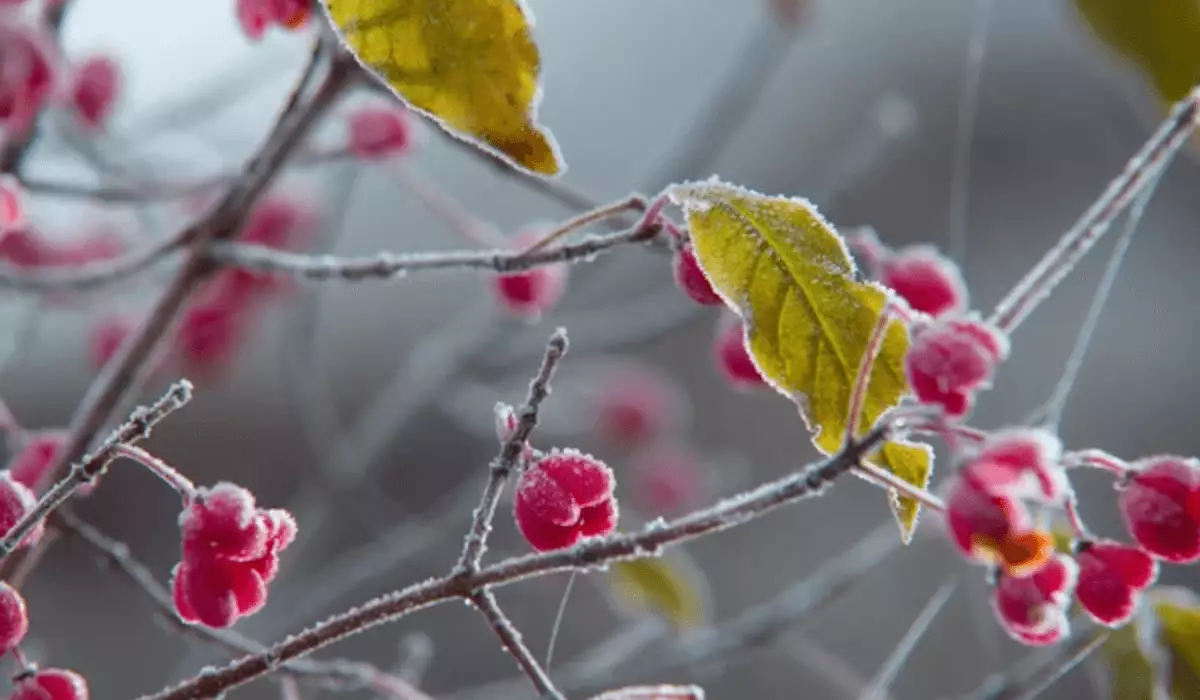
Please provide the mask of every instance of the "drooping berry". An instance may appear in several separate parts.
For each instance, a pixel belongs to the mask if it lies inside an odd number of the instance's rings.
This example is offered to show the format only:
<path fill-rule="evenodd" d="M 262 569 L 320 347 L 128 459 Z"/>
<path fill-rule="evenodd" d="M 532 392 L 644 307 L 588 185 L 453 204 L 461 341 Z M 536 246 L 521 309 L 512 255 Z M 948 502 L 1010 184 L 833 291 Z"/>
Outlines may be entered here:
<path fill-rule="evenodd" d="M 267 598 L 266 585 L 259 573 L 253 567 L 243 563 L 218 560 L 185 560 L 174 569 L 172 585 L 176 611 L 183 620 L 190 622 L 198 622 L 210 627 L 219 628 L 229 627 L 241 617 L 252 615 L 264 606 Z"/>
<path fill-rule="evenodd" d="M 765 381 L 747 350 L 743 324 L 740 319 L 733 318 L 720 322 L 714 345 L 714 354 L 718 369 L 735 388 L 742 389 L 756 388 L 764 385 Z"/>
<path fill-rule="evenodd" d="M 612 472 L 603 462 L 574 450 L 553 450 L 529 466 L 521 476 L 515 489 L 514 512 L 518 527 L 532 547 L 540 552 L 572 546 L 584 537 L 606 535 L 615 528 L 618 512 L 613 492 L 614 482 Z"/>
<path fill-rule="evenodd" d="M 1007 339 L 1000 331 L 980 320 L 968 317 L 943 317 L 915 332 L 906 359 L 906 369 L 910 384 L 918 401 L 924 404 L 941 406 L 948 418 L 959 418 L 967 414 L 973 405 L 975 392 L 989 387 L 996 365 L 1006 357 L 1008 352 Z"/>
<path fill-rule="evenodd" d="M 63 669 L 48 668 L 39 670 L 33 674 L 17 681 L 8 700 L 89 700 L 90 696 L 86 680 L 76 672 Z"/>
<path fill-rule="evenodd" d="M 968 303 L 967 287 L 957 266 L 934 247 L 926 245 L 917 245 L 903 248 L 884 256 L 879 262 L 879 282 L 890 288 L 914 310 L 937 317 L 948 313 L 965 311 Z"/>
<path fill-rule="evenodd" d="M 1065 636 L 1069 628 L 1067 612 L 1076 583 L 1079 568 L 1070 557 L 1061 554 L 1055 556 L 1031 576 L 1019 578 L 1001 574 L 994 588 L 992 602 L 994 611 L 1003 628 L 1016 640 L 1028 645 L 1037 646 L 1056 643 Z"/>
<path fill-rule="evenodd" d="M 1032 428 L 1015 428 L 990 434 L 962 469 L 991 492 L 1000 492 L 1023 498 L 1032 498 L 1057 503 L 1069 490 L 1069 483 L 1061 466 L 1062 446 L 1057 436 L 1047 430 Z"/>
<path fill-rule="evenodd" d="M 22 228 L 26 224 L 26 219 L 23 189 L 18 181 L 12 175 L 2 175 L 0 179 L 0 237 L 10 230 Z"/>
<path fill-rule="evenodd" d="M 239 25 L 246 37 L 253 41 L 261 39 L 274 19 L 271 6 L 269 0 L 236 0 L 236 7 L 235 12 Z"/>
<path fill-rule="evenodd" d="M 694 249 L 690 243 L 684 241 L 675 252 L 673 258 L 673 272 L 676 285 L 698 304 L 714 306 L 724 304 L 722 298 L 717 294 L 700 265 L 695 255 Z"/>
<path fill-rule="evenodd" d="M 265 523 L 257 517 L 259 513 L 252 493 L 240 486 L 227 482 L 221 482 L 209 488 L 201 488 L 181 514 L 180 521 L 185 556 L 192 559 L 224 559 L 241 562 L 250 561 L 262 556 L 267 550 L 268 531 Z"/>
<path fill-rule="evenodd" d="M 665 374 L 652 368 L 630 363 L 623 363 L 597 373 L 589 404 L 594 428 L 599 439 L 612 444 L 630 446 L 645 444 L 679 428 L 684 421 L 685 401 L 680 388 Z"/>
<path fill-rule="evenodd" d="M 700 503 L 706 494 L 706 476 L 703 469 L 701 457 L 684 444 L 666 443 L 639 451 L 630 461 L 630 476 L 632 480 L 632 492 L 641 511 L 648 515 L 672 516 L 677 515 Z"/>
<path fill-rule="evenodd" d="M 0 537 L 6 536 L 12 528 L 34 509 L 38 501 L 33 491 L 23 484 L 15 480 L 9 470 L 1 470 L 0 475 Z M 28 546 L 36 542 L 44 532 L 45 526 L 43 520 L 27 534 L 19 545 Z"/>
<path fill-rule="evenodd" d="M 120 68 L 114 59 L 106 56 L 90 57 L 75 70 L 71 95 L 73 107 L 82 124 L 89 129 L 99 129 L 108 118 L 115 104 L 121 80 Z"/>
<path fill-rule="evenodd" d="M 52 465 L 67 436 L 66 432 L 61 430 L 48 430 L 29 434 L 21 449 L 14 457 L 8 468 L 9 474 L 14 481 L 26 487 L 32 492 L 40 487 L 48 470 Z"/>
<path fill-rule="evenodd" d="M 1132 465 L 1123 482 L 1119 484 L 1118 506 L 1130 535 L 1144 549 L 1156 558 L 1175 563 L 1190 563 L 1200 559 L 1200 495 L 1200 460 L 1167 455 L 1146 458 Z"/>
<path fill-rule="evenodd" d="M 381 104 L 361 107 L 347 115 L 347 147 L 352 155 L 365 160 L 380 159 L 407 154 L 413 146 L 411 116 L 406 108 L 399 104 Z"/>
<path fill-rule="evenodd" d="M 532 268 L 528 270 L 494 275 L 490 278 L 493 294 L 507 312 L 520 318 L 535 320 L 557 303 L 565 291 L 569 268 L 566 264 L 552 264 Z M 535 229 L 526 229 L 515 237 L 514 246 L 518 251 L 528 248 L 541 239 L 545 232 Z"/>
<path fill-rule="evenodd" d="M 273 18 L 278 25 L 287 30 L 294 31 L 306 26 L 312 14 L 312 0 L 271 0 L 271 10 Z"/>
<path fill-rule="evenodd" d="M 194 305 L 186 311 L 179 327 L 175 350 L 183 367 L 190 373 L 211 375 L 227 367 L 236 351 L 241 346 L 245 331 L 246 313 L 240 309 L 218 301 Z"/>
<path fill-rule="evenodd" d="M 0 581 L 0 654 L 6 654 L 20 644 L 28 631 L 29 626 L 27 606 L 19 591 L 4 581 Z"/>
<path fill-rule="evenodd" d="M 956 476 L 946 499 L 946 521 L 951 540 L 964 555 L 976 562 L 1002 565 L 1011 577 L 1025 576 L 1043 566 L 1054 553 L 1054 543 L 1050 534 L 1032 527 L 1032 520 L 1025 506 L 1013 496 L 989 491 L 965 470 Z"/>
<path fill-rule="evenodd" d="M 1158 563 L 1147 553 L 1138 547 L 1111 541 L 1092 542 L 1081 542 L 1076 548 L 1076 560 L 1079 566 L 1079 572 L 1076 595 L 1081 607 L 1096 621 L 1107 626 L 1120 626 L 1129 620 L 1137 609 L 1141 592 L 1150 586 L 1157 577 Z"/>

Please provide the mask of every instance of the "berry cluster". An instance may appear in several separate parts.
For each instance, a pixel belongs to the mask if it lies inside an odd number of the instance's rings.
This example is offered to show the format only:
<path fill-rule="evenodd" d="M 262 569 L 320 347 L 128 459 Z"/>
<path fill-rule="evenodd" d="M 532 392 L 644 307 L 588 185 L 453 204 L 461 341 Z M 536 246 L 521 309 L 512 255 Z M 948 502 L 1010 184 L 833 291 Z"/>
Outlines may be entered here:
<path fill-rule="evenodd" d="M 240 618 L 254 614 L 266 604 L 267 586 L 277 574 L 280 553 L 292 542 L 296 534 L 296 524 L 289 512 L 279 509 L 266 510 L 256 507 L 253 495 L 242 487 L 223 482 L 210 488 L 197 491 L 181 515 L 182 559 L 173 572 L 173 592 L 176 611 L 184 621 L 201 623 L 211 627 L 228 627 Z"/>
<path fill-rule="evenodd" d="M 612 472 L 602 461 L 573 450 L 553 450 L 530 463 L 521 474 L 515 490 L 514 513 L 518 528 L 534 549 L 544 551 L 570 547 L 583 538 L 608 534 L 615 528 L 619 512 L 613 492 L 615 484 Z"/>
<path fill-rule="evenodd" d="M 277 26 L 287 30 L 295 31 L 305 26 L 312 15 L 312 4 L 310 0 L 236 0 L 235 12 L 237 20 L 244 34 L 253 41 L 261 39 L 270 27 Z"/>
<path fill-rule="evenodd" d="M 84 678 L 73 671 L 53 668 L 41 669 L 30 667 L 25 669 L 15 678 L 13 691 L 9 696 L 9 700 L 89 700 L 88 686 Z M 28 609 L 21 593 L 6 582 L 0 581 L 0 653 L 6 654 L 17 650 L 29 630 Z"/>

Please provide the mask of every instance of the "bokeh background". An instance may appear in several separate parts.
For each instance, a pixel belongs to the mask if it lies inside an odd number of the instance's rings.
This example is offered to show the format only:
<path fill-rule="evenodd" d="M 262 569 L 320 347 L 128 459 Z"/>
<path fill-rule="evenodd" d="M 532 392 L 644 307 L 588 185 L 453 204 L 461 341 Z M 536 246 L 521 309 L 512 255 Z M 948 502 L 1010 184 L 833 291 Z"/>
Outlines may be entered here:
<path fill-rule="evenodd" d="M 544 63 L 541 119 L 554 131 L 570 166 L 564 182 L 602 201 L 713 173 L 764 192 L 809 195 L 838 225 L 872 225 L 889 244 L 946 242 L 955 147 L 968 46 L 986 31 L 969 181 L 967 278 L 978 307 L 992 305 L 1080 214 L 1150 132 L 1161 113 L 1138 75 L 1091 37 L 1070 2 L 997 2 L 983 24 L 978 0 L 815 0 L 804 27 L 788 31 L 755 0 L 530 0 Z M 390 283 L 307 285 L 272 308 L 227 376 L 199 382 L 196 401 L 157 430 L 149 447 L 202 484 L 226 478 L 250 487 L 266 505 L 293 504 L 312 538 L 286 565 L 269 606 L 241 630 L 268 641 L 371 596 L 441 572 L 452 563 L 471 508 L 445 509 L 467 478 L 480 484 L 494 447 L 490 409 L 496 400 L 517 402 L 550 330 L 565 324 L 573 341 L 550 425 L 536 443 L 578 446 L 610 459 L 619 476 L 626 456 L 593 441 L 571 413 L 571 376 L 614 354 L 661 369 L 685 387 L 691 409 L 686 438 L 715 464 L 723 493 L 779 475 L 815 457 L 791 404 L 771 392 L 733 392 L 713 367 L 710 348 L 717 316 L 673 290 L 667 257 L 628 248 L 577 269 L 563 304 L 535 325 L 508 320 L 493 306 L 474 273 L 436 273 Z M 69 55 L 110 52 L 122 62 L 129 85 L 107 134 L 84 143 L 67 128 L 52 128 L 37 146 L 31 173 L 100 182 L 175 180 L 233 169 L 261 138 L 304 60 L 308 36 L 276 33 L 251 46 L 236 29 L 231 1 L 206 3 L 78 0 L 65 29 Z M 934 589 L 957 576 L 963 583 L 893 686 L 893 697 L 919 699 L 959 695 L 1027 653 L 1003 635 L 986 610 L 984 577 L 931 535 L 876 566 L 848 596 L 774 641 L 726 663 L 637 680 L 702 681 L 712 698 L 854 697 L 854 677 L 870 679 Z M 1061 436 L 1072 447 L 1097 446 L 1129 458 L 1154 452 L 1197 453 L 1194 388 L 1197 167 L 1190 155 L 1179 159 L 1159 188 L 1124 267 L 1065 414 Z M 102 700 L 137 696 L 224 658 L 167 630 L 140 596 L 80 546 L 67 541 L 53 550 L 27 587 L 33 621 L 33 656 L 81 670 Z M 713 619 L 726 619 L 809 574 L 888 518 L 883 495 L 848 478 L 827 496 L 687 547 L 709 582 Z M 334 163 L 283 181 L 328 213 L 323 239 L 341 253 L 468 247 L 386 169 Z M 107 308 L 140 308 L 148 288 L 137 288 L 77 310 L 34 311 L 37 337 L 3 372 L 0 394 L 28 428 L 64 426 L 92 377 L 85 344 L 90 320 Z M 977 410 L 974 423 L 989 428 L 1018 420 L 1045 399 L 1061 372 L 1112 241 L 1104 243 L 1016 334 L 1014 354 Z M 437 698 L 516 674 L 485 626 L 465 607 L 449 604 L 340 643 L 331 653 L 390 666 L 412 633 L 427 633 L 434 652 L 422 686 Z M 466 153 L 429 128 L 408 165 L 506 232 L 572 212 Z M 177 555 L 176 500 L 143 471 L 118 466 L 78 512 L 125 542 L 165 581 Z M 575 586 L 557 643 L 556 664 L 565 663 L 628 624 L 610 610 L 596 574 Z M 178 209 L 87 205 L 40 198 L 33 215 L 48 222 L 111 221 L 149 237 L 168 233 Z M 503 590 L 499 596 L 534 648 L 544 650 L 566 578 L 552 577 Z M 373 409 L 385 430 L 372 432 L 379 455 L 366 474 L 332 478 L 342 486 L 315 488 L 337 435 Z M 1081 477 L 1084 509 L 1097 531 L 1118 534 L 1106 477 Z M 386 552 L 411 540 L 379 536 L 414 515 L 433 545 L 395 565 Z M 745 114 L 701 143 L 691 137 L 731 93 L 745 104 Z M 13 343 L 29 331 L 30 301 L 5 297 L 0 334 Z M 1074 673 L 1043 697 L 1092 697 L 1095 670 Z M 372 541 L 377 572 L 370 576 L 329 565 Z M 500 518 L 497 551 L 522 551 L 509 519 Z M 272 683 L 232 691 L 236 698 L 279 697 Z M 313 527 L 305 519 L 315 493 L 332 514 Z M 1168 569 L 1167 583 L 1196 583 L 1194 571 Z M 343 133 L 335 116 L 319 138 L 335 144 Z M 326 591 L 330 575 L 361 581 Z M 331 598 L 313 611 L 299 605 L 313 596 Z"/>

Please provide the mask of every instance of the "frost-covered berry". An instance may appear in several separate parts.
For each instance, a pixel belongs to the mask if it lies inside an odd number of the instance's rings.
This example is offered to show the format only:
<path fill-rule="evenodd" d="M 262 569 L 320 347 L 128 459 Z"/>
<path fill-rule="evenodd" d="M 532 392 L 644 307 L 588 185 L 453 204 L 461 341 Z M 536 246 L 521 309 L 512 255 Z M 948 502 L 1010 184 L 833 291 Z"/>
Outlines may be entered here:
<path fill-rule="evenodd" d="M 259 513 L 253 494 L 243 487 L 227 482 L 221 482 L 211 487 L 199 489 L 179 518 L 183 539 L 184 557 L 195 559 L 221 559 L 244 562 L 259 558 L 266 552 L 268 535 L 267 525 L 257 517 Z"/>
<path fill-rule="evenodd" d="M 490 281 L 493 294 L 502 307 L 509 313 L 520 318 L 535 320 L 557 303 L 565 291 L 569 268 L 566 264 L 552 264 L 532 268 L 528 270 L 492 275 Z M 514 245 L 519 251 L 527 248 L 539 241 L 544 232 L 536 229 L 528 229 L 515 236 Z"/>
<path fill-rule="evenodd" d="M 911 387 L 918 400 L 924 404 L 941 406 L 947 417 L 959 418 L 965 415 L 973 405 L 975 392 L 989 387 L 995 368 L 1008 354 L 1007 338 L 996 328 L 978 319 L 967 317 L 942 317 L 915 332 L 906 359 L 906 370 Z"/>
<path fill-rule="evenodd" d="M 63 669 L 48 668 L 39 670 L 33 674 L 22 678 L 16 682 L 9 700 L 89 700 L 90 696 L 86 680 L 76 672 Z"/>
<path fill-rule="evenodd" d="M 967 286 L 957 266 L 934 247 L 926 245 L 917 245 L 900 249 L 884 256 L 879 262 L 879 281 L 891 289 L 908 304 L 911 309 L 936 317 L 949 313 L 966 311 L 968 301 Z"/>
<path fill-rule="evenodd" d="M 595 388 L 590 400 L 590 411 L 597 436 L 605 442 L 624 446 L 647 444 L 680 427 L 684 420 L 685 400 L 679 387 L 665 374 L 650 367 L 645 367 L 630 363 L 603 372 L 596 379 Z"/>
<path fill-rule="evenodd" d="M 266 583 L 254 568 L 243 563 L 217 560 L 186 560 L 177 566 L 173 572 L 172 589 L 176 610 L 180 618 L 188 622 L 198 622 L 210 627 L 219 628 L 229 627 L 240 618 L 254 614 L 265 605 L 267 596 Z"/>
<path fill-rule="evenodd" d="M 1157 577 L 1158 563 L 1145 551 L 1135 546 L 1112 541 L 1096 541 L 1092 542 L 1081 542 L 1076 548 L 1076 560 L 1079 566 L 1079 574 L 1075 594 L 1080 605 L 1096 622 L 1113 627 L 1122 625 L 1130 619 L 1138 607 L 1141 592 L 1150 586 Z"/>
<path fill-rule="evenodd" d="M 26 221 L 24 198 L 24 192 L 18 180 L 10 175 L 2 175 L 0 179 L 0 235 L 7 231 L 23 227 Z"/>
<path fill-rule="evenodd" d="M 368 160 L 380 159 L 407 154 L 413 146 L 411 115 L 403 105 L 391 103 L 363 106 L 347 115 L 347 148 L 351 154 L 361 159 Z"/>
<path fill-rule="evenodd" d="M 33 491 L 23 484 L 15 480 L 9 470 L 2 470 L 0 474 L 0 537 L 6 536 L 12 528 L 34 509 L 38 500 Z M 26 546 L 33 544 L 40 538 L 44 531 L 44 521 L 42 521 L 26 535 L 20 544 Z"/>
<path fill-rule="evenodd" d="M 17 646 L 24 639 L 29 627 L 28 614 L 26 604 L 19 591 L 6 582 L 0 580 L 0 654 L 6 654 Z"/>
<path fill-rule="evenodd" d="M 618 514 L 613 492 L 614 481 L 612 472 L 603 462 L 574 450 L 553 450 L 529 466 L 521 476 L 515 489 L 514 512 L 518 527 L 532 547 L 540 552 L 572 546 L 584 537 L 606 535 L 615 528 Z"/>
<path fill-rule="evenodd" d="M 1059 501 L 1070 488 L 1061 464 L 1062 446 L 1056 435 L 1044 429 L 1028 428 L 1016 428 L 990 434 L 962 469 L 991 492 L 1001 492 L 1023 498 L 1032 498 L 1053 502 Z"/>
<path fill-rule="evenodd" d="M 39 487 L 66 440 L 67 434 L 61 430 L 47 430 L 30 434 L 8 467 L 8 473 L 13 480 L 33 491 Z"/>
<path fill-rule="evenodd" d="M 1015 496 L 990 491 L 973 477 L 968 470 L 957 474 L 946 499 L 946 522 L 951 540 L 964 555 L 973 561 L 1003 566 L 1009 576 L 1017 577 L 1026 576 L 1044 565 L 1054 553 L 1053 537 L 1048 533 L 1032 527 L 1032 520 L 1025 506 Z"/>
<path fill-rule="evenodd" d="M 747 349 L 743 325 L 737 318 L 720 323 L 714 345 L 714 354 L 718 369 L 735 388 L 744 389 L 763 386 L 765 382 Z"/>
<path fill-rule="evenodd" d="M 1118 506 L 1130 535 L 1144 549 L 1156 558 L 1175 563 L 1188 563 L 1200 560 L 1200 494 L 1200 460 L 1169 455 L 1146 458 L 1132 465 L 1123 482 L 1119 484 Z"/>
<path fill-rule="evenodd" d="M 1016 640 L 1031 646 L 1049 645 L 1059 641 L 1067 634 L 1069 627 L 1067 613 L 1077 578 L 1078 567 L 1070 557 L 1058 554 L 1031 576 L 1019 578 L 1001 574 L 994 588 L 992 602 L 994 611 L 1003 628 Z"/>
<path fill-rule="evenodd" d="M 88 59 L 79 66 L 74 73 L 71 94 L 71 102 L 76 114 L 83 125 L 90 129 L 98 129 L 103 126 L 114 106 L 120 85 L 121 75 L 119 66 L 113 58 L 105 56 L 96 56 Z"/>
<path fill-rule="evenodd" d="M 698 304 L 714 306 L 724 304 L 723 300 L 716 292 L 700 265 L 695 255 L 694 249 L 690 243 L 684 242 L 675 252 L 673 259 L 673 272 L 676 285 Z"/>

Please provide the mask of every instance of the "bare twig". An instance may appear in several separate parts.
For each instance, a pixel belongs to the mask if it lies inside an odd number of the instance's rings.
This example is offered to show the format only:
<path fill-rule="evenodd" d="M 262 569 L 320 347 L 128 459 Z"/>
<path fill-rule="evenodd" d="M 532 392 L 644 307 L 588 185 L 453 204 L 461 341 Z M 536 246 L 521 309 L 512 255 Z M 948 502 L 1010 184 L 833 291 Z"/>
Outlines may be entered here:
<path fill-rule="evenodd" d="M 500 452 L 489 467 L 489 477 L 479 504 L 474 513 L 473 520 L 465 539 L 462 553 L 455 568 L 458 573 L 464 575 L 478 571 L 491 529 L 497 506 L 507 480 L 518 465 L 532 431 L 536 427 L 540 406 L 550 394 L 550 383 L 558 365 L 568 349 L 568 337 L 565 329 L 560 327 L 554 333 L 548 343 L 539 371 L 531 382 L 526 400 L 518 412 L 516 427 L 502 444 Z"/>
<path fill-rule="evenodd" d="M 1009 672 L 990 677 L 974 691 L 966 696 L 966 700 L 1032 700 L 1068 672 L 1102 646 L 1109 636 L 1109 631 L 1102 631 L 1095 634 L 1078 634 L 1048 654 L 1035 655 L 1036 664 L 1032 669 L 1023 668 L 1029 664 L 1021 662 Z"/>
<path fill-rule="evenodd" d="M 519 632 L 501 609 L 493 594 L 488 590 L 483 590 L 470 596 L 469 600 L 477 608 L 500 639 L 503 646 L 516 660 L 521 669 L 530 679 L 541 696 L 555 700 L 565 700 L 524 642 Z"/>
<path fill-rule="evenodd" d="M 863 700 L 884 700 L 889 689 L 916 647 L 927 631 L 938 614 L 942 611 L 956 589 L 958 582 L 953 580 L 942 585 L 935 593 L 921 611 L 888 657 L 868 688 L 862 693 Z"/>
<path fill-rule="evenodd" d="M 0 260 L 0 289 L 8 289 L 25 292 L 43 292 L 67 289 L 75 291 L 85 291 L 124 281 L 162 261 L 171 254 L 184 248 L 199 231 L 194 228 L 187 228 L 173 236 L 111 260 L 91 262 L 78 266 L 23 269 Z"/>
<path fill-rule="evenodd" d="M 367 279 L 395 279 L 417 271 L 455 269 L 477 269 L 503 273 L 516 272 L 558 263 L 586 261 L 605 251 L 621 245 L 652 242 L 661 229 L 656 225 L 632 228 L 611 234 L 587 236 L 575 243 L 529 253 L 506 251 L 457 251 L 403 254 L 387 252 L 361 257 L 314 256 L 287 252 L 265 247 L 228 243 L 214 244 L 211 254 L 214 260 L 224 264 L 252 270 L 289 273 L 308 280 L 325 281 L 329 280 L 356 281 Z"/>
<path fill-rule="evenodd" d="M 33 508 L 11 528 L 0 542 L 0 560 L 11 554 L 30 532 L 52 512 L 72 496 L 74 492 L 100 475 L 116 455 L 118 446 L 147 438 L 150 434 L 152 427 L 186 404 L 191 398 L 191 384 L 184 379 L 172 386 L 165 395 L 148 408 L 143 407 L 135 410 L 128 420 L 114 431 L 99 448 L 72 465 L 69 474 L 47 491 Z"/>
<path fill-rule="evenodd" d="M 996 306 L 988 320 L 1007 332 L 1011 332 L 1046 298 L 1078 262 L 1107 231 L 1113 222 L 1147 186 L 1152 186 L 1200 122 L 1200 86 L 1174 105 L 1167 119 L 1130 160 L 1121 174 L 1111 182 L 1102 194 L 1082 216 Z"/>
<path fill-rule="evenodd" d="M 973 147 L 973 137 L 982 79 L 982 72 L 988 37 L 988 28 L 994 9 L 995 0 L 976 0 L 974 16 L 957 108 L 948 214 L 948 255 L 962 267 L 966 266 L 970 169 Z"/>
<path fill-rule="evenodd" d="M 510 584 L 527 578 L 559 572 L 588 569 L 614 561 L 647 556 L 667 547 L 747 523 L 776 508 L 823 493 L 826 487 L 886 440 L 891 430 L 882 425 L 845 447 L 839 454 L 786 477 L 762 485 L 746 493 L 666 523 L 656 522 L 634 532 L 587 540 L 571 548 L 509 559 L 465 575 L 452 575 L 425 581 L 383 596 L 332 617 L 271 647 L 267 652 L 249 656 L 219 669 L 211 670 L 177 686 L 144 697 L 155 700 L 184 700 L 210 697 L 270 673 L 280 663 L 301 656 L 372 627 L 403 617 L 417 610 L 455 599 L 464 599 L 485 588 Z"/>

